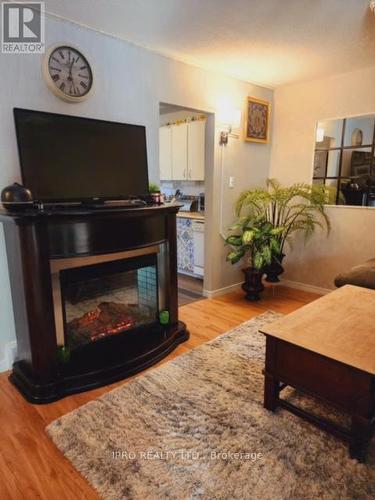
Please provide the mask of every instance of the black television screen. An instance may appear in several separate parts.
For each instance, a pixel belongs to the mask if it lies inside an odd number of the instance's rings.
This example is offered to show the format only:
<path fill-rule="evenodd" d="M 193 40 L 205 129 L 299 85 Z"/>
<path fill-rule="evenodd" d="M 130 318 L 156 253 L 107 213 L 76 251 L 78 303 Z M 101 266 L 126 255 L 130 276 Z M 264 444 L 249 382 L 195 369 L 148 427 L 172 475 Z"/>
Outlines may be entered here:
<path fill-rule="evenodd" d="M 106 200 L 127 199 L 148 193 L 148 172 L 145 126 L 125 124 L 72 116 L 19 109 L 14 109 L 17 138 L 23 184 L 31 190 L 34 200 L 49 202 L 80 201 L 100 199 Z"/>

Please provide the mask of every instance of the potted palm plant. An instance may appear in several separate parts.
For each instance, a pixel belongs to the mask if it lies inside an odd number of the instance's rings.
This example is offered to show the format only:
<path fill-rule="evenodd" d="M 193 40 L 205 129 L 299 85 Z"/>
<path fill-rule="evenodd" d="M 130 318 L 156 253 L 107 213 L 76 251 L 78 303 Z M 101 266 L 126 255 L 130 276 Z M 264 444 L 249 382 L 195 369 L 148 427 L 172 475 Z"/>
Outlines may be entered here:
<path fill-rule="evenodd" d="M 258 215 L 257 217 L 247 216 L 240 218 L 229 228 L 235 232 L 226 238 L 226 243 L 232 248 L 227 256 L 227 261 L 234 265 L 243 258 L 248 265 L 243 270 L 245 277 L 245 281 L 242 287 L 246 294 L 246 299 L 252 301 L 259 300 L 259 293 L 263 291 L 262 277 L 264 273 L 264 267 L 270 264 L 273 258 L 280 253 L 279 243 L 280 239 L 281 228 L 276 228 L 262 215 Z"/>
<path fill-rule="evenodd" d="M 328 235 L 330 228 L 330 223 L 324 208 L 331 198 L 331 188 L 323 185 L 313 185 L 297 183 L 287 187 L 281 186 L 277 180 L 268 180 L 267 189 L 256 188 L 243 192 L 236 203 L 236 215 L 239 217 L 243 216 L 255 218 L 261 215 L 276 228 L 280 228 L 278 235 L 279 253 L 273 257 L 272 262 L 263 269 L 267 275 L 266 280 L 270 282 L 279 282 L 279 275 L 283 272 L 282 261 L 285 256 L 284 251 L 286 243 L 291 243 L 291 236 L 297 232 L 303 232 L 306 241 L 313 235 L 316 227 L 325 227 Z"/>

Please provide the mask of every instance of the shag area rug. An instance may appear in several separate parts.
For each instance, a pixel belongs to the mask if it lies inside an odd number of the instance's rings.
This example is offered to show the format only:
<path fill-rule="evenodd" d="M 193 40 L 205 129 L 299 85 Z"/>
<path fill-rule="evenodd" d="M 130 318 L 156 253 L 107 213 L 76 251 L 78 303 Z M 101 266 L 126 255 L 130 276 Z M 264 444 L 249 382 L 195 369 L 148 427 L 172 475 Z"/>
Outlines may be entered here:
<path fill-rule="evenodd" d="M 258 331 L 261 325 L 276 319 L 279 315 L 268 312 L 144 375 L 112 391 L 53 422 L 47 427 L 47 431 L 56 445 L 105 500 L 132 499 L 150 500 L 155 499 L 272 499 L 375 499 L 375 442 L 371 444 L 367 465 L 360 464 L 349 458 L 346 447 L 337 440 L 284 410 L 272 414 L 263 408 L 263 377 L 265 338 Z M 346 419 L 332 410 L 289 390 L 287 397 L 324 415 L 340 420 Z"/>

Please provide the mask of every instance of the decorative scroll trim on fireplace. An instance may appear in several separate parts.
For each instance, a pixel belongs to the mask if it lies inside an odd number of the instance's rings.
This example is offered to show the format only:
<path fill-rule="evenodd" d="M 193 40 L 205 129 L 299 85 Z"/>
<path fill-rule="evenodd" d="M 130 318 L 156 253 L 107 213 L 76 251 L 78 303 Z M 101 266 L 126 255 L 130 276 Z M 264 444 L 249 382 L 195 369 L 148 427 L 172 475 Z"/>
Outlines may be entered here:
<path fill-rule="evenodd" d="M 159 244 L 147 247 L 133 250 L 106 254 L 68 258 L 56 259 L 50 260 L 50 265 L 52 284 L 52 288 L 54 312 L 57 345 L 61 346 L 65 345 L 64 324 L 62 302 L 60 276 L 59 272 L 68 269 L 69 269 L 115 261 L 153 254 L 158 254 L 160 250 Z"/>

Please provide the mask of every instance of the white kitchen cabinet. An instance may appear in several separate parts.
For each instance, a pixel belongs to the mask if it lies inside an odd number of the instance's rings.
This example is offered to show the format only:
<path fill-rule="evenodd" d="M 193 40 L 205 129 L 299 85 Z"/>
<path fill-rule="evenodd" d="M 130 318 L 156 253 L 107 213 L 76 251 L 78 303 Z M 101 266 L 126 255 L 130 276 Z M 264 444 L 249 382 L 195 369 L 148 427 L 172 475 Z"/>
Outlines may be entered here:
<path fill-rule="evenodd" d="M 188 123 L 188 138 L 187 142 L 188 146 L 187 154 L 188 162 L 187 179 L 195 181 L 203 181 L 205 172 L 205 121 L 194 121 Z"/>
<path fill-rule="evenodd" d="M 176 125 L 171 125 L 172 137 L 172 174 L 174 180 L 180 180 L 187 179 L 187 168 L 188 164 L 187 157 L 187 127 L 188 127 L 187 123 Z"/>
<path fill-rule="evenodd" d="M 172 169 L 172 134 L 171 127 L 166 126 L 159 128 L 159 155 L 160 177 L 161 180 L 173 180 Z"/>
<path fill-rule="evenodd" d="M 204 181 L 205 157 L 205 121 L 201 120 L 191 122 L 160 127 L 159 134 L 159 154 L 160 176 L 160 180 L 181 180 Z"/>

